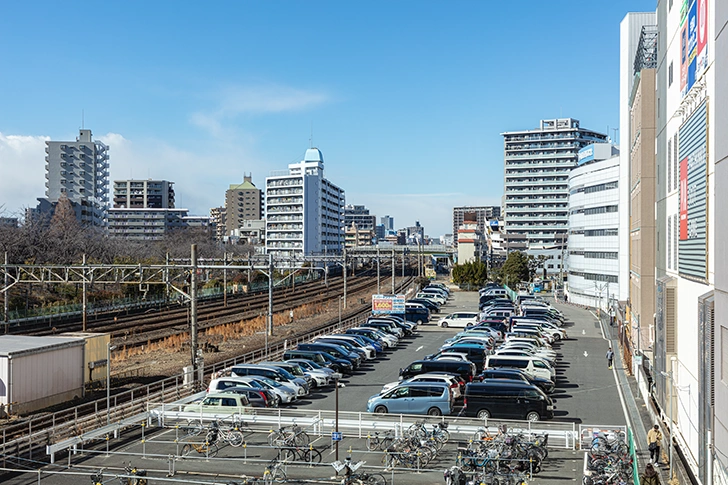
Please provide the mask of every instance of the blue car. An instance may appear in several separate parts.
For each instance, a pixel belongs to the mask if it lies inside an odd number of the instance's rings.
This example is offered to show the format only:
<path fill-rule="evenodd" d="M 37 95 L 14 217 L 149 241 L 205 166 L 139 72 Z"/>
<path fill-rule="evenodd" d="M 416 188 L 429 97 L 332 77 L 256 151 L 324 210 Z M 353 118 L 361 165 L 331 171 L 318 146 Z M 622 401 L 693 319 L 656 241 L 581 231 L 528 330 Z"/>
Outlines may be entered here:
<path fill-rule="evenodd" d="M 451 390 L 447 384 L 443 383 L 404 383 L 380 394 L 370 397 L 367 403 L 367 411 L 371 413 L 427 414 L 433 416 L 449 415 L 453 411 L 454 398 Z"/>

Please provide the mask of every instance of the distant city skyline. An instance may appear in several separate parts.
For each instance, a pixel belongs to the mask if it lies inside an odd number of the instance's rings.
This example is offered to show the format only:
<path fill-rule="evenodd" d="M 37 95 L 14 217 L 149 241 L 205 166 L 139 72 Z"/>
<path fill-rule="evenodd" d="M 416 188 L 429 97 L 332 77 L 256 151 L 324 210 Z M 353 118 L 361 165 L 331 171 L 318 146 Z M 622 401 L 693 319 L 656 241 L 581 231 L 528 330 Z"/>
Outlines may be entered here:
<path fill-rule="evenodd" d="M 109 146 L 110 181 L 132 179 L 174 180 L 178 202 L 200 216 L 224 204 L 225 190 L 249 172 L 258 185 L 273 171 L 299 160 L 311 145 L 325 152 L 327 176 L 347 192 L 347 203 L 367 206 L 374 216 L 394 216 L 400 229 L 420 221 L 431 237 L 452 232 L 452 207 L 499 205 L 503 194 L 503 151 L 501 132 L 534 128 L 534 120 L 565 117 L 579 118 L 584 126 L 613 135 L 618 123 L 618 65 L 619 23 L 627 12 L 654 9 L 654 2 L 618 0 L 611 2 L 570 2 L 574 7 L 554 9 L 552 4 L 468 2 L 418 4 L 418 8 L 391 2 L 286 4 L 286 8 L 267 2 L 228 3 L 216 10 L 183 1 L 171 9 L 151 3 L 143 14 L 122 4 L 78 2 L 16 2 L 4 6 L 0 24 L 6 44 L 15 46 L 5 54 L 0 85 L 0 201 L 3 216 L 15 216 L 44 196 L 44 141 L 73 141 L 80 127 L 93 130 L 94 136 Z M 67 31 L 83 10 L 105 19 L 103 33 L 90 38 L 84 30 Z M 572 39 L 559 40 L 559 33 L 581 28 L 586 17 L 590 23 L 574 48 Z M 574 69 L 559 68 L 584 58 L 578 52 L 589 52 L 589 59 Z M 544 38 L 555 38 L 544 53 Z M 379 35 L 370 35 L 375 24 Z"/>

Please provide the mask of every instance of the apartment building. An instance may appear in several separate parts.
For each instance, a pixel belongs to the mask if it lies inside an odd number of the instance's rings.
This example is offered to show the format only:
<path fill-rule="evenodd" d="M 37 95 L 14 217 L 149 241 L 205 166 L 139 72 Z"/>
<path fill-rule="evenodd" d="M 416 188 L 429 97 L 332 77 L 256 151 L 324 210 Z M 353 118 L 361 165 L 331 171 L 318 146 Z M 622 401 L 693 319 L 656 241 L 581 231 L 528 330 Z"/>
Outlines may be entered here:
<path fill-rule="evenodd" d="M 344 245 L 344 231 L 343 218 L 345 202 L 345 194 L 343 190 L 332 183 L 324 177 L 324 160 L 321 151 L 316 148 L 311 148 L 305 151 L 304 159 L 298 163 L 289 164 L 287 171 L 273 172 L 266 180 L 265 206 L 266 210 L 266 254 L 273 254 L 280 260 L 293 260 L 305 255 L 342 252 Z"/>
<path fill-rule="evenodd" d="M 462 206 L 453 208 L 453 226 L 454 246 L 457 247 L 458 243 L 458 230 L 464 223 L 466 214 L 475 214 L 477 223 L 477 228 L 481 234 L 485 234 L 488 223 L 492 220 L 500 220 L 501 210 L 500 206 Z"/>
<path fill-rule="evenodd" d="M 93 139 L 91 130 L 81 129 L 75 141 L 46 141 L 45 173 L 46 183 L 45 198 L 41 200 L 37 210 L 33 214 L 50 216 L 60 197 L 66 197 L 70 202 L 80 223 L 106 228 L 109 199 L 108 177 L 109 173 L 109 165 L 108 146 L 101 142 Z"/>
<path fill-rule="evenodd" d="M 252 175 L 244 175 L 243 183 L 230 185 L 225 196 L 225 235 L 229 236 L 234 234 L 235 230 L 245 226 L 244 221 L 258 221 L 263 219 L 264 211 L 263 192 L 252 183 Z"/>
<path fill-rule="evenodd" d="M 527 253 L 534 256 L 543 255 L 548 258 L 544 265 L 548 275 L 555 275 L 561 272 L 560 248 L 566 242 L 568 227 L 568 179 L 571 169 L 577 166 L 577 152 L 587 145 L 607 141 L 607 136 L 592 130 L 581 128 L 578 120 L 570 118 L 555 119 L 541 120 L 537 129 L 501 133 L 504 138 L 505 191 L 503 201 L 505 232 L 524 235 L 527 240 Z"/>

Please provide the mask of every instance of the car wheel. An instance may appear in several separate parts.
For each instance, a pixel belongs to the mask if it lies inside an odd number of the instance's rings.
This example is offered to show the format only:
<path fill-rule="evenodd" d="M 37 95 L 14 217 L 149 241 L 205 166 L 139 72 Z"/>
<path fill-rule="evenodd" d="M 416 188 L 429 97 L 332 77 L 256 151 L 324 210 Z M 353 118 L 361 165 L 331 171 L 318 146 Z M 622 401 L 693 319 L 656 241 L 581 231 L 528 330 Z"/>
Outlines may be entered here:
<path fill-rule="evenodd" d="M 417 325 L 421 325 L 423 322 L 422 320 L 417 320 Z"/>
<path fill-rule="evenodd" d="M 448 323 L 445 321 L 443 322 L 441 322 L 440 326 L 444 328 L 447 328 L 448 327 Z"/>
<path fill-rule="evenodd" d="M 482 409 L 478 411 L 477 416 L 480 419 L 488 419 L 492 416 L 491 415 L 489 411 L 485 409 Z"/>
<path fill-rule="evenodd" d="M 528 421 L 534 422 L 536 421 L 540 421 L 540 416 L 538 412 L 533 411 L 528 413 L 527 412 L 526 419 Z"/>
<path fill-rule="evenodd" d="M 442 415 L 442 411 L 437 407 L 431 407 L 427 412 L 428 415 L 431 416 L 440 416 Z"/>
<path fill-rule="evenodd" d="M 381 414 L 385 414 L 388 412 L 386 407 L 382 405 L 379 405 L 374 408 L 374 413 Z"/>

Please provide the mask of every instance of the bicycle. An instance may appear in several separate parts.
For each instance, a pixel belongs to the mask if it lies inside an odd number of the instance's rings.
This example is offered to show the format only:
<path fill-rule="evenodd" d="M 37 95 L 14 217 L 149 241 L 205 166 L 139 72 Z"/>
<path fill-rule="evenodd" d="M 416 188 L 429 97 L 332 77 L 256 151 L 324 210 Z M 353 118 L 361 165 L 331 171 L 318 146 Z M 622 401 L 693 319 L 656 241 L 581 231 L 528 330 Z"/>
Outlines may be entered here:
<path fill-rule="evenodd" d="M 97 472 L 91 475 L 90 477 L 92 481 L 92 485 L 103 485 L 103 479 L 104 481 L 103 473 L 105 469 L 104 467 Z"/>
<path fill-rule="evenodd" d="M 280 448 L 278 454 L 278 459 L 287 462 L 293 462 L 298 461 L 305 462 L 310 464 L 315 463 L 321 463 L 322 457 L 322 453 L 311 445 L 307 447 L 298 447 L 300 446 L 284 447 Z"/>
<path fill-rule="evenodd" d="M 214 442 L 206 441 L 200 444 L 192 443 L 186 443 L 183 447 L 181 451 L 181 456 L 187 456 L 194 450 L 199 454 L 204 455 L 208 457 L 212 457 L 216 456 L 219 450 L 218 445 Z"/>
<path fill-rule="evenodd" d="M 334 462 L 331 464 L 335 469 L 337 473 L 344 472 L 344 477 L 340 484 L 345 485 L 386 485 L 386 480 L 384 476 L 380 474 L 360 473 L 354 473 L 365 464 L 365 461 L 361 461 L 353 464 L 350 457 L 347 457 L 344 462 L 338 461 Z"/>
<path fill-rule="evenodd" d="M 237 426 L 231 427 L 225 424 L 222 420 L 218 419 L 210 424 L 210 429 L 208 432 L 206 439 L 210 442 L 214 435 L 215 430 L 219 434 L 218 438 L 234 447 L 240 447 L 245 441 L 243 433 L 237 429 Z"/>
<path fill-rule="evenodd" d="M 295 424 L 288 427 L 283 427 L 277 430 L 272 430 L 268 436 L 268 444 L 273 447 L 298 446 L 305 446 L 309 444 L 310 438 L 306 432 L 298 425 Z"/>
<path fill-rule="evenodd" d="M 375 432 L 374 436 L 368 435 L 366 444 L 368 451 L 385 450 L 392 444 L 394 438 L 394 434 L 392 430 L 387 430 L 382 437 L 379 432 Z"/>
<path fill-rule="evenodd" d="M 243 476 L 241 481 L 228 481 L 225 485 L 272 485 L 274 481 L 277 482 L 283 482 L 287 481 L 287 476 L 284 469 L 282 468 L 283 464 L 275 459 L 266 466 L 262 477 L 253 477 Z"/>
<path fill-rule="evenodd" d="M 119 477 L 120 483 L 123 485 L 147 485 L 147 479 L 145 478 L 147 474 L 146 470 L 139 469 L 135 467 L 129 461 L 129 465 L 125 467 L 125 476 Z"/>

